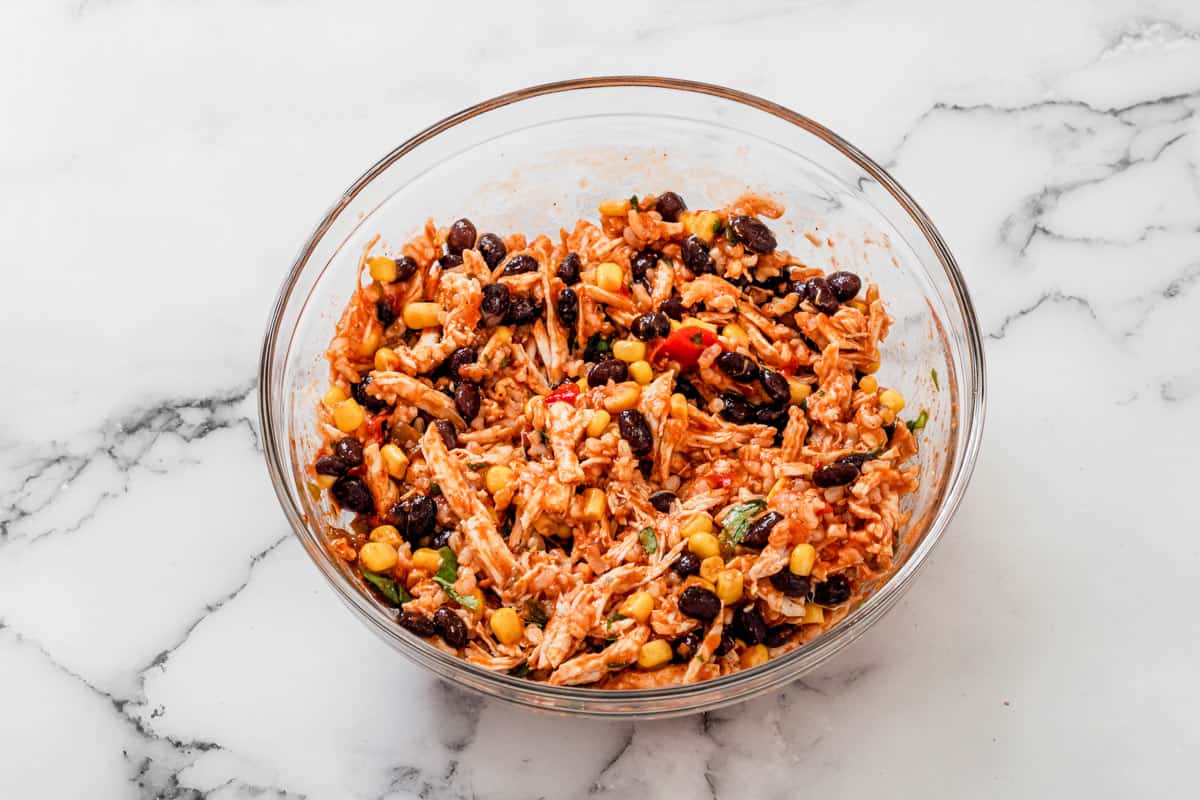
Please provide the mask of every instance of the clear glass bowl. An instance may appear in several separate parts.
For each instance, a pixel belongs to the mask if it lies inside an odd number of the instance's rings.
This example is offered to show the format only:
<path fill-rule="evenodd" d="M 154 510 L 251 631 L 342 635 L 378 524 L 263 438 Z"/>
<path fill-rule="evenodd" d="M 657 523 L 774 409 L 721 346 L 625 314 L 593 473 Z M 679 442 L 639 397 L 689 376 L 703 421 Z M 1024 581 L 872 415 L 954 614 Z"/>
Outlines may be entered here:
<path fill-rule="evenodd" d="M 921 208 L 884 170 L 830 130 L 779 105 L 719 86 L 651 77 L 605 77 L 541 85 L 495 98 L 440 121 L 402 144 L 366 172 L 337 201 L 304 244 L 283 285 L 271 315 L 261 358 L 259 405 L 268 469 L 286 517 L 316 566 L 358 618 L 405 656 L 459 686 L 529 707 L 594 716 L 649 717 L 702 711 L 763 693 L 800 676 L 846 646 L 894 605 L 945 530 L 967 486 L 981 439 L 984 408 L 984 368 L 980 332 L 966 287 L 946 244 Z M 816 221 L 836 246 L 819 248 L 818 266 L 833 266 L 829 254 L 878 285 L 896 322 L 884 345 L 880 384 L 900 388 L 912 413 L 927 408 L 930 420 L 921 435 L 922 488 L 907 500 L 912 515 L 896 570 L 838 624 L 797 650 L 749 670 L 693 685 L 649 690 L 616 691 L 552 686 L 487 671 L 445 654 L 404 631 L 323 543 L 334 512 L 305 476 L 317 442 L 314 408 L 329 379 L 323 355 L 341 310 L 352 291 L 362 245 L 378 232 L 387 243 L 401 244 L 431 217 L 442 223 L 468 215 L 481 231 L 556 232 L 582 216 L 593 217 L 601 199 L 670 190 L 680 192 L 692 208 L 720 206 L 747 190 L 770 194 L 786 204 L 787 215 L 771 225 L 784 249 L 799 249 L 803 233 Z"/>

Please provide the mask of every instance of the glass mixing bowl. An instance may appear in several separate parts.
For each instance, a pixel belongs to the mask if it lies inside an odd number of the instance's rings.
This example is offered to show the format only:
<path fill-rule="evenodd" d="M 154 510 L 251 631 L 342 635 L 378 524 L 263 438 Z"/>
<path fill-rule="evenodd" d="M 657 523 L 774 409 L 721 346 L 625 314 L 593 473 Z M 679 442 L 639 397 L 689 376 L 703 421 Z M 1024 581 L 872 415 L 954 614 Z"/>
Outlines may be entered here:
<path fill-rule="evenodd" d="M 799 677 L 850 643 L 895 604 L 944 532 L 966 488 L 981 439 L 984 408 L 984 364 L 979 328 L 962 276 L 934 224 L 890 175 L 839 136 L 800 114 L 756 97 L 714 85 L 651 77 L 604 77 L 542 85 L 494 98 L 447 118 L 402 143 L 349 187 L 303 245 L 272 310 L 261 358 L 259 405 L 268 469 L 287 519 L 315 564 L 357 618 L 407 657 L 454 684 L 527 707 L 595 716 L 649 717 L 702 711 L 757 695 Z M 554 234 L 580 217 L 594 218 L 601 199 L 669 190 L 680 192 L 692 208 L 719 207 L 746 190 L 768 194 L 785 203 L 787 214 L 771 225 L 786 250 L 816 222 L 835 246 L 820 248 L 841 265 L 878 284 L 895 324 L 883 347 L 880 384 L 901 389 L 912 413 L 926 408 L 930 418 L 920 437 L 921 488 L 906 500 L 911 515 L 895 570 L 841 621 L 802 647 L 752 669 L 692 685 L 647 690 L 613 691 L 548 685 L 484 670 L 437 650 L 395 625 L 393 611 L 379 604 L 343 562 L 327 553 L 324 536 L 336 516 L 305 474 L 317 444 L 314 409 L 329 380 L 324 354 L 336 320 L 353 289 L 361 246 L 376 233 L 395 245 L 417 232 L 427 218 L 447 222 L 468 215 L 480 230 Z"/>

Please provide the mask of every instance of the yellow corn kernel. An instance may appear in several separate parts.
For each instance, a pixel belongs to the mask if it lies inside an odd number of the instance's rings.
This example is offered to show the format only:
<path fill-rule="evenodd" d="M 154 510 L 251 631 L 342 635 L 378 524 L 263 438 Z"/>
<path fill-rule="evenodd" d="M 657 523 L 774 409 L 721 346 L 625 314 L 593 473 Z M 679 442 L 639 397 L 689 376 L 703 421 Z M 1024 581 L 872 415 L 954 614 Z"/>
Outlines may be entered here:
<path fill-rule="evenodd" d="M 390 476 L 399 480 L 403 479 L 407 471 L 409 464 L 409 459 L 397 445 L 388 443 L 381 448 L 380 452 L 386 471 Z"/>
<path fill-rule="evenodd" d="M 345 392 L 339 386 L 331 386 L 323 397 L 324 404 L 331 407 L 347 399 Z"/>
<path fill-rule="evenodd" d="M 390 283 L 395 281 L 397 276 L 397 265 L 395 260 L 390 258 L 379 256 L 367 258 L 367 264 L 372 278 L 382 283 Z"/>
<path fill-rule="evenodd" d="M 634 408 L 637 404 L 641 394 L 641 386 L 635 382 L 625 382 L 616 386 L 612 394 L 604 399 L 604 407 L 610 414 Z"/>
<path fill-rule="evenodd" d="M 599 521 L 604 517 L 607 505 L 607 499 L 604 491 L 598 488 L 589 488 L 584 493 L 584 499 L 583 518 L 588 521 Z"/>
<path fill-rule="evenodd" d="M 358 353 L 363 357 L 372 356 L 379 347 L 382 337 L 381 327 L 371 325 L 367 331 L 363 339 L 359 344 Z"/>
<path fill-rule="evenodd" d="M 412 558 L 412 564 L 414 568 L 423 570 L 431 574 L 435 573 L 440 569 L 442 562 L 442 557 L 439 552 L 430 548 L 420 548 L 413 553 Z"/>
<path fill-rule="evenodd" d="M 682 327 L 682 322 L 678 320 L 671 319 L 669 323 L 672 333 Z"/>
<path fill-rule="evenodd" d="M 748 669 L 762 664 L 769 660 L 769 652 L 766 646 L 760 643 L 745 649 L 741 655 L 740 664 L 743 669 Z"/>
<path fill-rule="evenodd" d="M 505 645 L 515 644 L 521 640 L 524 634 L 524 624 L 520 617 L 514 609 L 507 607 L 502 607 L 492 614 L 489 621 L 489 625 L 493 633 L 500 642 Z"/>
<path fill-rule="evenodd" d="M 712 533 L 713 529 L 713 521 L 709 514 L 703 512 L 691 518 L 684 526 L 681 532 L 682 536 L 687 538 L 696 533 Z"/>
<path fill-rule="evenodd" d="M 766 501 L 769 503 L 775 496 L 786 484 L 786 479 L 781 477 L 775 481 L 771 488 L 766 495 Z"/>
<path fill-rule="evenodd" d="M 623 616 L 634 619 L 641 623 L 646 622 L 654 608 L 654 598 L 649 592 L 639 591 L 630 595 L 620 606 L 618 610 Z"/>
<path fill-rule="evenodd" d="M 581 376 L 577 379 L 576 383 L 579 387 L 581 391 L 586 391 L 590 388 L 588 384 L 586 376 Z"/>
<path fill-rule="evenodd" d="M 856 298 L 849 301 L 848 305 L 865 314 L 868 312 L 868 307 L 865 301 Z"/>
<path fill-rule="evenodd" d="M 353 398 L 338 403 L 333 410 L 334 421 L 339 430 L 345 433 L 350 433 L 356 430 L 363 424 L 365 417 L 363 409 Z"/>
<path fill-rule="evenodd" d="M 485 483 L 487 489 L 493 496 L 503 489 L 511 485 L 515 478 L 515 472 L 510 468 L 503 465 L 493 465 L 487 471 L 485 477 Z"/>
<path fill-rule="evenodd" d="M 802 576 L 810 576 L 817 557 L 817 553 L 815 549 L 811 544 L 804 543 L 796 545 L 790 556 L 789 563 L 789 570 L 794 574 Z"/>
<path fill-rule="evenodd" d="M 439 325 L 439 316 L 442 310 L 440 304 L 432 302 L 413 302 L 405 306 L 402 313 L 403 320 L 406 326 L 413 329 L 435 327 Z"/>
<path fill-rule="evenodd" d="M 731 605 L 739 601 L 742 597 L 744 580 L 741 572 L 735 569 L 728 569 L 719 573 L 715 582 L 717 595 L 725 605 Z"/>
<path fill-rule="evenodd" d="M 865 375 L 859 382 L 860 389 L 867 393 L 872 394 L 878 391 L 878 382 L 876 378 L 870 375 Z"/>
<path fill-rule="evenodd" d="M 559 525 L 552 517 L 543 515 L 536 518 L 533 523 L 533 527 L 536 531 L 544 536 L 551 536 L 557 533 Z"/>
<path fill-rule="evenodd" d="M 612 262 L 603 262 L 596 268 L 596 282 L 598 287 L 606 291 L 613 292 L 618 291 L 621 287 L 623 283 L 623 272 L 620 266 Z"/>
<path fill-rule="evenodd" d="M 896 412 L 889 407 L 883 406 L 879 411 L 881 419 L 884 425 L 889 425 L 895 422 L 896 416 Z"/>
<path fill-rule="evenodd" d="M 611 422 L 611 415 L 606 411 L 601 409 L 594 412 L 587 426 L 587 433 L 590 437 L 597 438 L 601 436 Z"/>
<path fill-rule="evenodd" d="M 800 624 L 818 624 L 824 622 L 824 611 L 821 607 L 813 603 L 806 603 L 804 613 Z"/>
<path fill-rule="evenodd" d="M 681 322 L 681 327 L 698 327 L 717 333 L 718 329 L 716 325 L 694 317 L 685 317 Z"/>
<path fill-rule="evenodd" d="M 790 395 L 790 401 L 793 403 L 799 403 L 806 399 L 811 393 L 811 386 L 797 379 L 790 378 L 788 379 Z"/>
<path fill-rule="evenodd" d="M 673 393 L 670 399 L 670 415 L 675 418 L 680 419 L 686 419 L 688 415 L 688 402 L 685 396 L 679 393 Z"/>
<path fill-rule="evenodd" d="M 316 475 L 316 482 L 319 487 L 325 489 L 330 489 L 337 480 L 337 476 L 321 474 Z"/>
<path fill-rule="evenodd" d="M 688 216 L 684 222 L 685 229 L 707 244 L 711 244 L 715 234 L 715 228 L 720 219 L 717 213 L 710 211 L 701 211 Z"/>
<path fill-rule="evenodd" d="M 599 213 L 603 216 L 624 216 L 631 206 L 628 199 L 608 199 L 601 202 L 598 207 Z"/>
<path fill-rule="evenodd" d="M 494 331 L 492 335 L 498 344 L 506 344 L 512 341 L 512 328 L 509 326 L 499 326 Z"/>
<path fill-rule="evenodd" d="M 654 669 L 671 661 L 673 653 L 670 645 L 665 639 L 656 639 L 647 642 L 641 646 L 637 660 L 638 666 L 644 669 Z"/>
<path fill-rule="evenodd" d="M 644 342 L 635 340 L 620 340 L 613 343 L 612 348 L 612 353 L 614 358 L 630 363 L 645 359 L 646 347 Z"/>
<path fill-rule="evenodd" d="M 642 360 L 633 361 L 629 366 L 629 372 L 632 378 L 640 385 L 647 385 L 652 381 L 654 376 L 652 368 L 648 361 Z"/>
<path fill-rule="evenodd" d="M 703 559 L 716 556 L 719 557 L 720 549 L 720 544 L 718 538 L 711 533 L 699 532 L 687 536 L 688 550 Z"/>
<path fill-rule="evenodd" d="M 905 399 L 902 394 L 893 389 L 885 389 L 880 393 L 879 398 L 881 403 L 891 409 L 894 413 L 899 413 L 906 405 Z"/>
<path fill-rule="evenodd" d="M 392 349 L 385 347 L 380 347 L 374 354 L 374 365 L 376 370 L 381 371 L 388 371 L 396 359 L 396 354 Z"/>
<path fill-rule="evenodd" d="M 392 546 L 397 547 L 404 541 L 397 528 L 391 525 L 386 524 L 375 527 L 370 533 L 369 538 L 371 542 L 381 542 Z"/>
<path fill-rule="evenodd" d="M 749 344 L 749 336 L 743 327 L 735 323 L 728 323 L 722 330 L 721 335 L 725 338 L 736 344 Z"/>
<path fill-rule="evenodd" d="M 384 572 L 390 570 L 396 565 L 398 558 L 396 547 L 384 542 L 370 541 L 363 545 L 359 553 L 359 560 L 364 568 L 372 572 Z"/>
<path fill-rule="evenodd" d="M 725 561 L 721 556 L 717 555 L 704 558 L 701 562 L 699 575 L 703 578 L 711 582 L 716 581 L 719 574 L 725 567 Z"/>

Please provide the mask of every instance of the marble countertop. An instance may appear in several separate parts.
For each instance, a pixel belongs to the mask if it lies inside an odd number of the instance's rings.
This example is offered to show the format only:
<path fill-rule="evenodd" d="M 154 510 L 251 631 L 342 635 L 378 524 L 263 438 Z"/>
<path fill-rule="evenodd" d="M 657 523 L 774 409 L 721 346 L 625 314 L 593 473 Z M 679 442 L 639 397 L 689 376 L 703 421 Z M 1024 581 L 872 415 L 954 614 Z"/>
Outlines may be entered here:
<path fill-rule="evenodd" d="M 0 798 L 655 798 L 1192 796 L 1200 789 L 1191 761 L 1200 742 L 1200 630 L 1196 615 L 1200 512 L 1190 498 L 1200 473 L 1193 431 L 1200 407 L 1200 9 L 1195 2 L 696 2 L 659 8 L 625 2 L 550 11 L 531 4 L 152 3 L 139 0 L 62 0 L 0 9 L 0 142 L 0 359 L 6 378 L 0 411 Z M 598 73 L 670 74 L 729 85 L 776 100 L 824 122 L 890 168 L 938 222 L 963 266 L 987 335 L 989 422 L 973 484 L 951 529 L 917 583 L 888 618 L 833 661 L 782 692 L 704 716 L 633 725 L 532 715 L 445 687 L 394 654 L 349 616 L 292 538 L 269 485 L 255 430 L 255 367 L 268 307 L 300 241 L 348 181 L 410 133 L 478 99 L 544 80 Z"/>

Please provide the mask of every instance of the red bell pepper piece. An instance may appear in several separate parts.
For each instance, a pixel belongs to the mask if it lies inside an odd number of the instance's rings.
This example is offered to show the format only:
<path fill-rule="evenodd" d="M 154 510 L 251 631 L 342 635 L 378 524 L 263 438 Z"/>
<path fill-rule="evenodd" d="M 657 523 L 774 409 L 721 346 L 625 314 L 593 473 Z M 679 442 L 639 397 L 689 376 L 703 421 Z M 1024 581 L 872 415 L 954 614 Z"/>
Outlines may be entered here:
<path fill-rule="evenodd" d="M 684 326 L 672 332 L 659 346 L 655 351 L 655 357 L 663 354 L 679 363 L 680 367 L 684 369 L 689 369 L 695 366 L 701 353 L 712 344 L 719 342 L 717 335 L 713 331 L 697 326 Z"/>
<path fill-rule="evenodd" d="M 577 383 L 573 382 L 568 382 L 560 386 L 545 397 L 544 403 L 548 405 L 555 402 L 570 402 L 573 406 L 581 390 Z"/>

